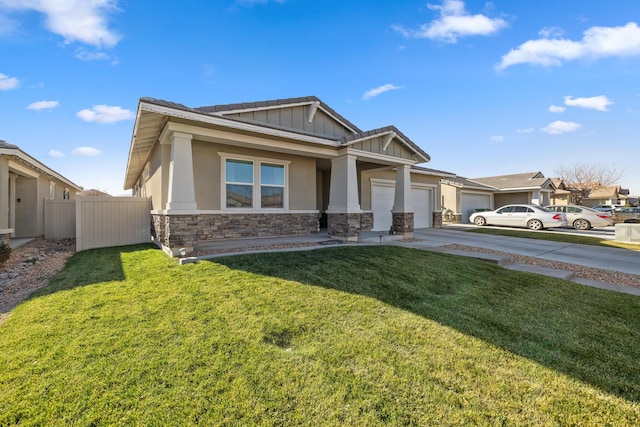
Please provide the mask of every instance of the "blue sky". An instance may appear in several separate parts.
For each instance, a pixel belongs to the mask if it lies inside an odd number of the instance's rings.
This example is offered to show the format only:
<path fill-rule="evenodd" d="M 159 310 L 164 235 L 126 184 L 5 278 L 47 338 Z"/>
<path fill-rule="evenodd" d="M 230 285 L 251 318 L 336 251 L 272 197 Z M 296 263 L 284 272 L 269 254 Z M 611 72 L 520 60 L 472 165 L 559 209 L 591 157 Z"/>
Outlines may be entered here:
<path fill-rule="evenodd" d="M 122 196 L 126 163 L 138 98 L 147 96 L 181 103 L 191 107 L 315 95 L 364 130 L 393 124 L 431 155 L 428 167 L 454 172 L 467 178 L 535 171 L 552 178 L 560 165 L 581 162 L 602 164 L 625 171 L 621 183 L 635 195 L 640 193 L 640 7 L 638 0 L 594 1 L 575 0 L 497 1 L 421 0 L 365 1 L 253 0 L 175 1 L 69 0 L 0 0 L 0 138 L 16 145 L 79 185 Z"/>

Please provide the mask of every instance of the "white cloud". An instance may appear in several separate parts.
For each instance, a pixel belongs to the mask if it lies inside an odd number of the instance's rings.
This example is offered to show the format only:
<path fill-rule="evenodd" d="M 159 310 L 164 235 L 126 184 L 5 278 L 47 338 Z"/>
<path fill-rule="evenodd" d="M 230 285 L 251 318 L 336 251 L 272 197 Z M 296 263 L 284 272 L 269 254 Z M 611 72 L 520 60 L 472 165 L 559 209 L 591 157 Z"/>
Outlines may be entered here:
<path fill-rule="evenodd" d="M 504 141 L 504 137 L 505 136 L 501 135 L 490 136 L 490 140 L 494 142 L 500 142 Z"/>
<path fill-rule="evenodd" d="M 574 98 L 570 96 L 564 96 L 565 105 L 579 107 L 587 109 L 594 109 L 600 111 L 608 111 L 607 107 L 613 104 L 606 96 L 603 95 L 594 97 L 586 98 Z"/>
<path fill-rule="evenodd" d="M 87 122 L 110 123 L 115 123 L 120 121 L 133 119 L 135 116 L 133 112 L 127 109 L 124 109 L 118 106 L 110 106 L 102 104 L 103 105 L 96 105 L 91 109 L 84 109 L 75 114 L 82 120 Z"/>
<path fill-rule="evenodd" d="M 508 25 L 503 19 L 497 18 L 490 18 L 481 14 L 472 15 L 467 12 L 463 1 L 459 0 L 443 0 L 442 5 L 436 5 L 428 4 L 429 8 L 439 12 L 440 18 L 433 21 L 427 24 L 423 24 L 418 30 L 408 30 L 401 26 L 397 25 L 391 27 L 406 37 L 425 38 L 439 40 L 449 43 L 456 43 L 458 38 L 467 36 L 488 35 L 495 33 Z"/>
<path fill-rule="evenodd" d="M 45 24 L 48 30 L 63 37 L 66 43 L 79 42 L 99 47 L 112 47 L 116 45 L 120 38 L 114 31 L 108 28 L 107 21 L 108 14 L 119 10 L 117 6 L 117 0 L 4 0 L 0 0 L 0 5 L 10 10 L 32 10 L 46 15 Z"/>
<path fill-rule="evenodd" d="M 96 156 L 102 153 L 102 151 L 98 149 L 90 147 L 78 147 L 72 151 L 72 154 L 78 156 Z"/>
<path fill-rule="evenodd" d="M 392 90 L 397 90 L 402 88 L 393 84 L 385 84 L 385 85 L 372 89 L 368 91 L 364 94 L 362 99 L 364 100 L 368 100 L 385 92 Z"/>
<path fill-rule="evenodd" d="M 19 81 L 18 79 L 14 77 L 10 77 L 4 74 L 0 73 L 0 90 L 11 90 L 16 88 L 19 87 Z"/>
<path fill-rule="evenodd" d="M 54 158 L 60 158 L 64 157 L 64 154 L 61 152 L 53 149 L 49 151 L 48 156 Z"/>
<path fill-rule="evenodd" d="M 35 102 L 26 107 L 26 108 L 30 110 L 35 110 L 37 111 L 55 108 L 60 105 L 58 101 L 50 101 L 45 100 L 41 101 Z"/>
<path fill-rule="evenodd" d="M 564 31 L 560 28 L 556 27 L 546 27 L 541 30 L 537 33 L 545 39 L 550 38 L 558 38 L 563 36 L 564 35 Z"/>
<path fill-rule="evenodd" d="M 521 129 L 517 129 L 516 132 L 517 133 L 521 134 L 532 133 L 534 130 L 534 128 L 525 128 Z"/>
<path fill-rule="evenodd" d="M 551 105 L 547 110 L 553 113 L 561 113 L 565 111 L 566 109 L 566 107 Z"/>
<path fill-rule="evenodd" d="M 561 121 L 554 121 L 545 127 L 540 129 L 543 132 L 550 134 L 562 134 L 567 132 L 571 132 L 575 131 L 581 127 L 581 125 L 577 123 L 573 122 Z"/>
<path fill-rule="evenodd" d="M 75 57 L 85 62 L 96 61 L 100 61 L 102 60 L 107 61 L 111 61 L 113 65 L 118 64 L 118 59 L 113 57 L 102 51 L 89 51 L 85 49 L 81 48 L 76 50 Z"/>
<path fill-rule="evenodd" d="M 545 38 L 527 41 L 503 56 L 501 61 L 496 68 L 503 69 L 513 65 L 527 63 L 532 65 L 551 66 L 560 66 L 565 61 L 580 59 L 597 59 L 607 57 L 624 57 L 640 55 L 640 27 L 633 21 L 622 27 L 591 27 L 584 32 L 582 40 L 576 41 L 558 38 Z"/>

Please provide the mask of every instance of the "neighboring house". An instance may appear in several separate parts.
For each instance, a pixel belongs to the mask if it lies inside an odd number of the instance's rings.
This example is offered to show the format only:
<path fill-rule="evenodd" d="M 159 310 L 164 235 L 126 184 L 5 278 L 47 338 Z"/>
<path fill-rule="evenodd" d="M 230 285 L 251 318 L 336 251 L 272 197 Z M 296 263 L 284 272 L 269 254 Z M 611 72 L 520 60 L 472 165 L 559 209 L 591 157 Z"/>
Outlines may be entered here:
<path fill-rule="evenodd" d="M 583 199 L 582 204 L 585 206 L 595 206 L 599 204 L 626 205 L 629 197 L 629 189 L 622 189 L 620 186 L 612 185 L 610 186 L 603 186 L 590 192 L 588 196 Z"/>
<path fill-rule="evenodd" d="M 74 199 L 76 192 L 83 190 L 79 186 L 52 170 L 17 147 L 4 141 L 0 141 L 0 238 L 6 243 L 10 237 L 21 238 L 40 236 L 44 234 L 44 199 Z"/>
<path fill-rule="evenodd" d="M 473 178 L 472 181 L 498 189 L 494 194 L 494 207 L 498 208 L 505 205 L 517 203 L 522 204 L 531 204 L 545 206 L 550 204 L 551 195 L 556 189 L 551 179 L 546 177 L 540 172 L 525 173 L 479 178 Z"/>
<path fill-rule="evenodd" d="M 414 227 L 427 227 L 440 224 L 440 205 L 439 182 L 447 173 L 413 166 L 430 160 L 430 156 L 393 125 L 364 132 L 316 97 L 296 98 L 195 108 L 151 98 L 140 98 L 125 176 L 125 190 L 131 189 L 134 196 L 151 197 L 153 221 L 158 242 L 169 252 L 176 255 L 182 247 L 188 252 L 195 250 L 200 243 L 222 239 L 316 233 L 320 226 L 326 226 L 330 236 L 345 240 L 357 240 L 362 231 L 371 230 L 387 232 L 393 224 L 395 231 L 411 237 Z"/>
<path fill-rule="evenodd" d="M 443 222 L 456 223 L 468 223 L 470 215 L 477 209 L 492 209 L 494 205 L 494 192 L 499 191 L 497 188 L 482 184 L 466 178 L 456 176 L 456 177 L 441 179 L 441 189 L 443 204 L 442 208 L 443 212 Z"/>
<path fill-rule="evenodd" d="M 550 205 L 567 205 L 576 204 L 572 193 L 570 189 L 562 179 L 558 178 L 553 178 L 551 179 L 556 189 L 551 195 Z"/>
<path fill-rule="evenodd" d="M 468 223 L 470 214 L 477 209 L 494 209 L 509 204 L 519 203 L 524 204 L 533 204 L 543 206 L 550 204 L 551 196 L 556 188 L 551 179 L 545 178 L 541 172 L 526 173 L 469 179 L 460 177 L 448 178 L 441 181 L 441 190 L 443 201 L 443 220 L 447 222 L 454 222 Z"/>

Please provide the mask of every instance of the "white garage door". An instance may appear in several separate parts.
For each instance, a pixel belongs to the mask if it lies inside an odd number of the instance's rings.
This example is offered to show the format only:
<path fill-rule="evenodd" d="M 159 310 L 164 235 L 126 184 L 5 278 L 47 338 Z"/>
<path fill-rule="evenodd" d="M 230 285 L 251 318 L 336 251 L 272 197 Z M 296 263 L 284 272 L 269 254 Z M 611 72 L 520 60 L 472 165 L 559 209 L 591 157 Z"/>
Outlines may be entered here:
<path fill-rule="evenodd" d="M 486 209 L 491 209 L 491 196 L 487 194 L 483 194 L 461 193 L 461 205 L 462 223 L 469 223 L 469 217 L 473 210 L 481 208 Z"/>
<path fill-rule="evenodd" d="M 431 227 L 431 197 L 432 193 L 430 189 L 417 188 L 413 188 L 412 191 L 414 210 L 414 229 L 426 228 Z"/>
<path fill-rule="evenodd" d="M 379 185 L 372 185 L 372 208 L 374 220 L 373 221 L 373 231 L 388 231 L 392 224 L 392 215 L 391 211 L 394 203 L 395 186 Z"/>
<path fill-rule="evenodd" d="M 376 184 L 372 186 L 372 209 L 374 218 L 373 225 L 373 231 L 388 231 L 392 224 L 392 215 L 391 211 L 394 203 L 395 185 L 384 185 Z M 417 188 L 413 188 L 412 193 L 414 209 L 414 228 L 427 228 L 431 226 L 431 203 L 432 193 L 430 189 Z"/>

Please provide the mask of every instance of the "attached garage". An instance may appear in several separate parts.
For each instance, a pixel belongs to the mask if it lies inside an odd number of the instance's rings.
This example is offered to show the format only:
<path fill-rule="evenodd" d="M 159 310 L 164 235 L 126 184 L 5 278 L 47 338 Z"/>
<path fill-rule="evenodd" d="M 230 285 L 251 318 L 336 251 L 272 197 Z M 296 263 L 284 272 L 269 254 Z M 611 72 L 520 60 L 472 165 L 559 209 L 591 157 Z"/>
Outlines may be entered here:
<path fill-rule="evenodd" d="M 392 223 L 392 209 L 394 204 L 395 188 L 395 183 L 391 181 L 387 182 L 381 182 L 379 181 L 372 185 L 371 204 L 373 215 L 373 231 L 388 231 Z M 431 227 L 431 218 L 433 194 L 433 189 L 418 185 L 412 185 L 412 197 L 414 208 L 414 229 L 425 228 Z"/>
<path fill-rule="evenodd" d="M 474 209 L 491 209 L 491 194 L 475 193 L 461 192 L 460 199 L 461 197 L 461 216 L 462 214 L 461 222 L 465 223 L 469 223 L 469 217 Z"/>

